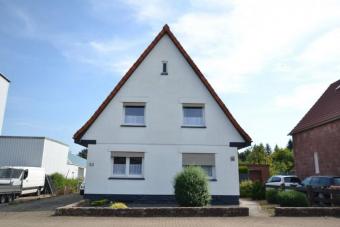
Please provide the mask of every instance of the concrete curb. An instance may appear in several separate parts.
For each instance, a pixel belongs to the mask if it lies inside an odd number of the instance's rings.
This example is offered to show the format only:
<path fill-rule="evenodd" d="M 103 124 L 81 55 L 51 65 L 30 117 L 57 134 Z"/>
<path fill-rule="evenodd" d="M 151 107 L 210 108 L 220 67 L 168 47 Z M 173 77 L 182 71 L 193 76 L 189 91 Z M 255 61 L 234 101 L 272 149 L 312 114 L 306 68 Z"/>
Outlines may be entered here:
<path fill-rule="evenodd" d="M 245 207 L 150 207 L 136 208 L 118 209 L 114 209 L 106 207 L 81 207 L 73 206 L 82 202 L 77 202 L 79 203 L 72 204 L 62 207 L 57 208 L 55 212 L 55 216 L 101 216 L 124 217 L 230 217 L 249 216 L 249 209 Z"/>
<path fill-rule="evenodd" d="M 275 210 L 275 216 L 286 217 L 321 217 L 325 216 L 340 217 L 340 207 L 276 207 Z"/>

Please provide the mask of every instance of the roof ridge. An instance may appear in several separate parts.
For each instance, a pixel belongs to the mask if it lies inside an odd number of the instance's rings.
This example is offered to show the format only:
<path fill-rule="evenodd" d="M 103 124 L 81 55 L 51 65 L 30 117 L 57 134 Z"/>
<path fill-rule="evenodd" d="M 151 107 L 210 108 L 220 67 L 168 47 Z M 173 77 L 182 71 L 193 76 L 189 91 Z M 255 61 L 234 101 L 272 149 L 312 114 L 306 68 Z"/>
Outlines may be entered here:
<path fill-rule="evenodd" d="M 185 50 L 171 31 L 169 26 L 166 23 L 163 28 L 149 45 L 143 52 L 140 56 L 118 83 L 109 95 L 99 107 L 96 111 L 86 123 L 74 134 L 73 138 L 77 144 L 81 138 L 85 134 L 88 129 L 109 103 L 141 63 L 152 50 L 164 35 L 168 35 L 169 37 L 175 45 L 192 68 L 196 74 L 208 90 L 237 131 L 239 132 L 241 136 L 247 143 L 251 143 L 252 141 L 251 137 L 247 134 L 232 115 L 223 102 L 219 97 L 197 66 Z"/>

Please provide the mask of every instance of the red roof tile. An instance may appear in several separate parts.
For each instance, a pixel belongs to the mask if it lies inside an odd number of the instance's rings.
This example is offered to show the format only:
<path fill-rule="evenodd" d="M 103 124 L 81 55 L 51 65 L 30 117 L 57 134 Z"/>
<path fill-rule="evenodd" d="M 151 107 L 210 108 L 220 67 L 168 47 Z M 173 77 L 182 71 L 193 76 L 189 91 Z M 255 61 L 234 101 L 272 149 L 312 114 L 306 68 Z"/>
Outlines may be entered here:
<path fill-rule="evenodd" d="M 105 108 L 110 102 L 133 73 L 146 57 L 152 50 L 161 39 L 164 35 L 168 35 L 175 45 L 179 50 L 200 79 L 221 108 L 227 117 L 242 137 L 247 143 L 251 143 L 252 141 L 251 137 L 245 132 L 237 122 L 225 105 L 204 76 L 190 57 L 179 42 L 171 31 L 168 25 L 165 25 L 161 31 L 150 44 L 141 55 L 128 71 L 122 78 L 113 90 L 87 122 L 74 134 L 73 139 L 77 142 L 81 140 L 81 138 L 98 117 Z"/>
<path fill-rule="evenodd" d="M 298 133 L 330 122 L 335 120 L 340 119 L 340 79 L 330 85 L 328 88 L 318 100 L 295 127 L 290 133 L 290 135 Z"/>

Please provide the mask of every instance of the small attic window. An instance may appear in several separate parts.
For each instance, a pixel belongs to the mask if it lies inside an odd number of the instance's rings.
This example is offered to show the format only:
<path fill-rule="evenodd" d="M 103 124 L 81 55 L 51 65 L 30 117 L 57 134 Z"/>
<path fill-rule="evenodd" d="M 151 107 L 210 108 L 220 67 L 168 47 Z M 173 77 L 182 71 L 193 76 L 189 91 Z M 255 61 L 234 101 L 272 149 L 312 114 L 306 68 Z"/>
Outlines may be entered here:
<path fill-rule="evenodd" d="M 169 62 L 166 61 L 162 61 L 162 71 L 161 75 L 168 75 L 167 67 L 167 63 Z"/>

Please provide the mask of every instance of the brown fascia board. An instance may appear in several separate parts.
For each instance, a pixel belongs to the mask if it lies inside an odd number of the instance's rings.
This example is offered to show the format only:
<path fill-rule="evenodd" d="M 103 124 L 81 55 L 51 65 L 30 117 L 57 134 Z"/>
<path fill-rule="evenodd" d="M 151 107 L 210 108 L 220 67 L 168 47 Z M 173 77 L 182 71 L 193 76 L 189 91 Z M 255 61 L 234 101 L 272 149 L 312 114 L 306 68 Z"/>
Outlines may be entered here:
<path fill-rule="evenodd" d="M 74 134 L 73 138 L 75 142 L 80 141 L 81 137 L 85 134 L 88 129 L 98 117 L 101 113 L 106 107 L 137 68 L 143 61 L 161 39 L 164 35 L 168 35 L 178 49 L 201 80 L 220 107 L 230 121 L 240 134 L 245 141 L 246 142 L 251 143 L 252 141 L 251 137 L 245 132 L 232 115 L 223 102 L 219 97 L 207 80 L 193 61 L 187 53 L 171 31 L 168 25 L 166 24 L 161 31 L 150 44 L 141 55 L 128 71 L 118 83 L 113 90 L 87 122 Z"/>

